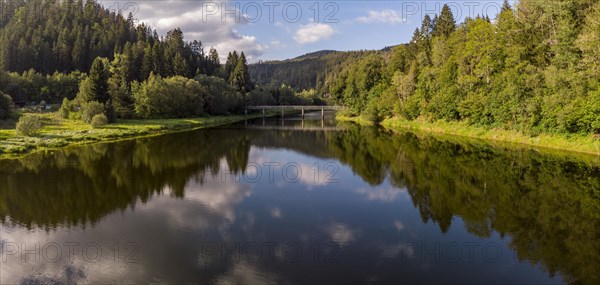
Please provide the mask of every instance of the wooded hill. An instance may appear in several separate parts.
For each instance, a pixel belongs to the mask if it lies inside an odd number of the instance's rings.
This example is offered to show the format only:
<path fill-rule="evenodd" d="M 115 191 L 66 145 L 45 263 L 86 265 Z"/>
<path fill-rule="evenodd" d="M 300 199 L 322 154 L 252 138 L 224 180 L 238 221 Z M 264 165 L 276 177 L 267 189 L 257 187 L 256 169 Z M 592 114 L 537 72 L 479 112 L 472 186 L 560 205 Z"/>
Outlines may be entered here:
<path fill-rule="evenodd" d="M 307 54 L 291 59 L 280 61 L 267 61 L 249 65 L 249 69 L 250 75 L 253 81 L 262 86 L 277 87 L 286 84 L 298 90 L 304 90 L 315 89 L 322 94 L 327 92 L 324 88 L 326 82 L 330 76 L 334 77 L 342 71 L 343 67 L 353 61 L 364 57 L 369 54 L 378 53 L 375 51 L 353 51 L 347 52 L 327 50 L 323 50 Z"/>
<path fill-rule="evenodd" d="M 146 24 L 134 24 L 132 14 L 126 16 L 110 11 L 93 0 L 1 0 L 0 12 L 0 119 L 10 118 L 12 102 L 19 105 L 63 102 L 63 116 L 71 118 L 89 118 L 88 111 L 105 113 L 108 119 L 138 117 L 179 117 L 238 112 L 248 100 L 247 93 L 253 90 L 244 53 L 231 52 L 225 65 L 221 65 L 217 51 L 213 49 L 206 51 L 199 40 L 185 41 L 183 33 L 179 28 L 171 30 L 164 36 L 160 36 Z"/>
<path fill-rule="evenodd" d="M 411 42 L 378 52 L 330 53 L 320 56 L 250 66 L 251 73 L 257 82 L 274 84 L 283 82 L 298 88 L 317 88 L 320 92 L 334 96 L 334 101 L 348 107 L 352 115 L 362 115 L 373 122 L 394 116 L 410 120 L 445 121 L 458 121 L 481 127 L 518 130 L 526 134 L 535 135 L 542 132 L 557 133 L 600 133 L 600 2 L 596 0 L 521 0 L 512 7 L 505 1 L 500 13 L 492 20 L 487 17 L 469 18 L 458 24 L 447 5 L 435 17 L 425 16 L 421 26 L 415 30 Z"/>

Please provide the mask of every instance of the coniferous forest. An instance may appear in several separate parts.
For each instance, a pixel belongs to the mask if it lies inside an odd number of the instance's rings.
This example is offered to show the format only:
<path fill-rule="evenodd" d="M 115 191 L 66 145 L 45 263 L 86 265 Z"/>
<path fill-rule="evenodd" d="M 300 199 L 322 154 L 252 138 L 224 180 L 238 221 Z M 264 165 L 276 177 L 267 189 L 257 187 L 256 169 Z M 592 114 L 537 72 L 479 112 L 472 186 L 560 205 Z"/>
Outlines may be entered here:
<path fill-rule="evenodd" d="M 254 79 L 260 82 L 268 82 L 267 74 L 289 84 L 296 83 L 304 88 L 317 88 L 319 94 L 330 94 L 335 102 L 348 107 L 350 115 L 361 115 L 372 121 L 380 121 L 391 116 L 410 120 L 443 121 L 458 121 L 481 127 L 516 130 L 528 135 L 535 135 L 541 133 L 600 133 L 600 2 L 595 0 L 520 0 L 512 6 L 505 1 L 501 11 L 495 18 L 483 17 L 469 18 L 458 24 L 449 6 L 444 6 L 439 15 L 424 17 L 420 28 L 415 30 L 410 42 L 386 50 L 364 53 L 357 58 L 343 52 L 331 53 L 315 58 L 259 64 L 250 68 Z M 336 64 L 335 58 L 348 58 Z"/>
<path fill-rule="evenodd" d="M 102 109 L 109 121 L 119 118 L 168 118 L 239 112 L 244 104 L 340 104 L 346 106 L 350 115 L 361 115 L 375 122 L 391 117 L 414 120 L 462 122 L 481 127 L 515 130 L 531 136 L 541 133 L 600 133 L 600 2 L 595 0 L 520 0 L 512 6 L 505 2 L 500 13 L 495 18 L 483 17 L 469 18 L 458 24 L 448 6 L 444 6 L 439 15 L 424 17 L 420 28 L 416 29 L 409 43 L 378 51 L 341 52 L 323 51 L 282 62 L 261 62 L 249 66 L 243 52 L 229 52 L 226 63 L 221 64 L 216 49 L 206 49 L 199 41 L 185 41 L 181 29 L 174 29 L 162 37 L 145 24 L 134 24 L 132 17 L 110 12 L 94 1 L 2 0 L 0 31 L 0 90 L 3 94 L 1 102 L 12 102 L 20 106 L 41 101 L 62 103 L 64 117 L 87 118 Z M 75 111 L 90 105 L 90 115 Z M 10 107 L 2 107 L 2 117 L 8 117 Z"/>
<path fill-rule="evenodd" d="M 249 104 L 253 99 L 276 103 L 285 87 L 274 90 L 256 89 L 250 79 L 247 60 L 243 52 L 231 51 L 225 64 L 220 64 L 219 55 L 214 48 L 205 48 L 200 41 L 185 41 L 182 31 L 177 28 L 161 37 L 146 24 L 135 24 L 131 14 L 126 16 L 112 12 L 93 0 L 62 1 L 50 0 L 8 0 L 0 2 L 0 86 L 3 119 L 9 118 L 12 111 L 11 105 L 23 106 L 41 103 L 62 103 L 61 112 L 65 118 L 83 119 L 89 122 L 95 114 L 104 113 L 109 121 L 119 118 L 164 118 L 198 116 L 210 114 L 227 114 L 239 112 L 244 104 Z M 289 90 L 288 102 L 294 102 L 295 94 Z"/>
<path fill-rule="evenodd" d="M 526 134 L 553 133 L 600 133 L 600 2 L 593 0 L 586 1 L 558 0 L 553 1 L 521 0 L 513 8 L 505 1 L 500 14 L 493 20 L 486 17 L 477 17 L 457 24 L 449 7 L 445 5 L 440 14 L 433 17 L 425 16 L 420 28 L 416 29 L 410 43 L 398 46 L 388 53 L 367 56 L 329 78 L 327 90 L 355 114 L 363 114 L 375 121 L 391 116 L 399 116 L 410 120 L 420 118 L 427 120 L 463 121 L 479 126 L 517 130 Z"/>

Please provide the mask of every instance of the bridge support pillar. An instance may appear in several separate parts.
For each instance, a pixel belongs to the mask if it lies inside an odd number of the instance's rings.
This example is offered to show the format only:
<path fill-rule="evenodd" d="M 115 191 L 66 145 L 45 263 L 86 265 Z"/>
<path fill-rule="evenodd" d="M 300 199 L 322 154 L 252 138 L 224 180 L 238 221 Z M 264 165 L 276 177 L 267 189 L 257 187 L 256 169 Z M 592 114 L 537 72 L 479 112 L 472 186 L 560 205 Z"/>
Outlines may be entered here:
<path fill-rule="evenodd" d="M 324 109 L 322 106 L 321 111 L 321 119 L 324 119 Z"/>
<path fill-rule="evenodd" d="M 281 108 L 281 117 L 283 120 L 284 116 L 284 110 L 285 109 Z"/>
<path fill-rule="evenodd" d="M 263 108 L 262 113 L 263 118 L 265 118 L 265 108 L 264 110 Z"/>
<path fill-rule="evenodd" d="M 304 107 L 303 109 L 302 107 L 301 112 L 302 119 L 304 119 Z"/>

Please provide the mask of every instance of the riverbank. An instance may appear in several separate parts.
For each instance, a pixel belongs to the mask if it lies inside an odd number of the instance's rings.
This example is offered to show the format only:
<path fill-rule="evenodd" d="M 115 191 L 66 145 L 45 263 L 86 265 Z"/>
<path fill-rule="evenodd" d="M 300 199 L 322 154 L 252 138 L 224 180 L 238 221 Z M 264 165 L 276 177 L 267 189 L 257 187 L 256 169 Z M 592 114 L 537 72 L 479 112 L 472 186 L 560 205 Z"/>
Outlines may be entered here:
<path fill-rule="evenodd" d="M 64 119 L 57 113 L 47 113 L 43 114 L 35 114 L 43 120 L 43 126 L 38 135 L 31 137 L 19 136 L 14 129 L 0 129 L 0 159 L 20 156 L 34 152 L 60 148 L 68 146 L 79 145 L 101 142 L 108 142 L 152 136 L 181 131 L 186 131 L 224 125 L 250 119 L 262 117 L 262 114 L 239 115 L 194 118 L 174 119 L 132 120 L 119 120 L 115 123 L 95 129 L 83 121 Z M 280 113 L 271 112 L 266 116 L 273 116 Z"/>
<path fill-rule="evenodd" d="M 413 131 L 420 131 L 429 133 L 474 138 L 492 142 L 499 142 L 515 144 L 530 147 L 536 147 L 597 155 L 600 156 L 600 138 L 590 135 L 575 135 L 541 134 L 535 137 L 528 136 L 516 131 L 509 130 L 489 129 L 471 126 L 458 122 L 446 122 L 410 121 L 399 118 L 387 118 L 380 125 L 387 129 L 394 131 L 406 130 Z M 361 117 L 336 116 L 339 121 L 349 121 L 364 125 L 371 125 L 374 123 Z"/>

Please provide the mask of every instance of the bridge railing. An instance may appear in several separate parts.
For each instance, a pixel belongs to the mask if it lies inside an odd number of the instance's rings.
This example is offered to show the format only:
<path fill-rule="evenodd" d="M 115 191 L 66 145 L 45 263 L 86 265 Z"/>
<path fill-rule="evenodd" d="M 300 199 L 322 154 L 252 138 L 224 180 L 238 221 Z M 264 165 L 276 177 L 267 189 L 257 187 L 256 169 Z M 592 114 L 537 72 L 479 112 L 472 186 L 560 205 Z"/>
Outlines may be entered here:
<path fill-rule="evenodd" d="M 334 110 L 340 110 L 344 108 L 340 106 L 335 106 L 325 105 L 321 106 L 311 105 L 267 105 L 265 106 L 246 106 L 245 108 L 248 110 L 277 110 L 281 109 L 292 110 L 325 110 L 329 111 Z"/>
<path fill-rule="evenodd" d="M 321 118 L 324 118 L 324 111 L 336 111 L 344 108 L 340 106 L 329 106 L 325 105 L 321 106 L 309 105 L 300 106 L 294 105 L 288 105 L 270 106 L 266 105 L 264 106 L 245 106 L 245 113 L 247 114 L 249 110 L 262 110 L 263 116 L 265 116 L 265 110 L 281 110 L 281 117 L 284 118 L 284 110 L 301 110 L 302 119 L 304 116 L 304 111 L 321 111 Z"/>

